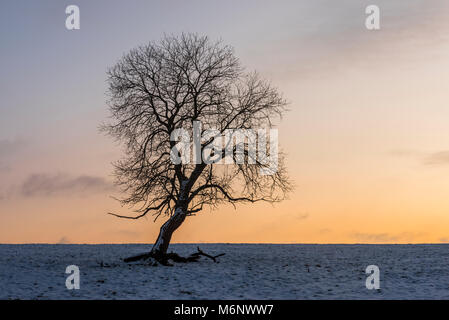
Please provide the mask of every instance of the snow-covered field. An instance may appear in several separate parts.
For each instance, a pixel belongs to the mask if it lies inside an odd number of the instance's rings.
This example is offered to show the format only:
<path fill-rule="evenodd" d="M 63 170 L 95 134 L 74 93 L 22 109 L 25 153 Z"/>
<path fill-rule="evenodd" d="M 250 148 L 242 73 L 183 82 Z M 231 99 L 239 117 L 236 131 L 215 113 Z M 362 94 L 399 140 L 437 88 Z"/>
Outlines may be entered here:
<path fill-rule="evenodd" d="M 413 299 L 449 299 L 449 245 L 281 245 L 259 244 L 201 244 L 200 249 L 211 254 L 227 253 L 216 263 L 202 256 L 198 263 L 178 264 L 172 267 L 149 266 L 142 263 L 126 264 L 119 259 L 147 251 L 151 245 L 137 244 L 120 245 L 0 245 L 0 299 Z M 365 288 L 366 266 L 375 264 L 380 268 L 380 290 L 369 290 Z M 68 290 L 65 285 L 66 277 L 65 270 L 68 265 L 77 265 L 80 270 L 80 290 Z M 174 244 L 168 249 L 186 256 L 196 251 L 196 244 Z"/>

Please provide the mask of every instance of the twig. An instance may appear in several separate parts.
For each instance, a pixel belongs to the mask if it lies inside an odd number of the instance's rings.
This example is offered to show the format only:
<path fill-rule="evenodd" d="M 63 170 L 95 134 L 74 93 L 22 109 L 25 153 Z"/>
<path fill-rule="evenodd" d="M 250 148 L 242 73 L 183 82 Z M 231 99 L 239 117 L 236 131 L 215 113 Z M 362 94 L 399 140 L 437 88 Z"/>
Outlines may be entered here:
<path fill-rule="evenodd" d="M 208 254 L 203 252 L 198 246 L 197 248 L 198 252 L 192 254 L 190 257 L 194 257 L 203 256 L 207 257 L 211 259 L 215 262 L 217 263 L 219 262 L 215 259 L 221 256 L 225 255 L 225 253 L 222 253 L 218 255 L 214 256 Z"/>

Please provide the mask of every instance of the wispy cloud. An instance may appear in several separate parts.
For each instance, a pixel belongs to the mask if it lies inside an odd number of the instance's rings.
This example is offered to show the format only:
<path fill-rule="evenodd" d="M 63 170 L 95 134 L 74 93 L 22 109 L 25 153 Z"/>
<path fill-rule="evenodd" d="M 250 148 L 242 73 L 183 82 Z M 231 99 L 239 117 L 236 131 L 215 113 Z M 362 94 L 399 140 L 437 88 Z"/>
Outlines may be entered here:
<path fill-rule="evenodd" d="M 308 218 L 309 216 L 309 214 L 307 213 L 297 213 L 299 214 L 291 215 L 295 218 L 299 220 L 303 220 Z"/>
<path fill-rule="evenodd" d="M 405 232 L 395 234 L 389 233 L 364 233 L 356 232 L 349 235 L 356 241 L 366 243 L 386 243 L 409 242 L 414 242 L 418 241 L 423 238 L 426 234 L 425 233 Z"/>
<path fill-rule="evenodd" d="M 388 152 L 389 155 L 397 157 L 421 157 L 425 155 L 426 154 L 421 151 L 410 149 L 396 149 Z"/>
<path fill-rule="evenodd" d="M 71 177 L 64 174 L 57 174 L 53 175 L 47 174 L 33 174 L 26 179 L 20 187 L 20 194 L 25 197 L 61 195 L 87 195 L 95 193 L 100 193 L 110 191 L 114 189 L 113 184 L 101 177 L 82 175 L 75 177 Z"/>
<path fill-rule="evenodd" d="M 6 172 L 11 170 L 10 166 L 6 161 L 13 157 L 25 147 L 27 143 L 25 140 L 21 139 L 0 139 L 0 172 Z"/>
<path fill-rule="evenodd" d="M 394 242 L 399 240 L 399 237 L 397 236 L 392 235 L 388 233 L 355 233 L 351 235 L 356 241 L 367 242 Z"/>
<path fill-rule="evenodd" d="M 397 150 L 392 150 L 388 152 L 389 155 L 397 157 L 411 158 L 415 158 L 422 162 L 422 164 L 427 165 L 449 165 L 449 150 L 444 150 L 432 153 L 428 153 L 416 150 L 408 149 L 399 149 Z"/>
<path fill-rule="evenodd" d="M 6 139 L 1 139 L 0 142 L 0 158 L 2 158 L 10 155 L 22 149 L 26 144 L 25 140 L 21 139 L 12 139 L 14 140 Z"/>
<path fill-rule="evenodd" d="M 429 155 L 424 159 L 424 164 L 429 165 L 444 165 L 449 164 L 449 150 L 445 150 L 445 151 L 436 152 Z"/>

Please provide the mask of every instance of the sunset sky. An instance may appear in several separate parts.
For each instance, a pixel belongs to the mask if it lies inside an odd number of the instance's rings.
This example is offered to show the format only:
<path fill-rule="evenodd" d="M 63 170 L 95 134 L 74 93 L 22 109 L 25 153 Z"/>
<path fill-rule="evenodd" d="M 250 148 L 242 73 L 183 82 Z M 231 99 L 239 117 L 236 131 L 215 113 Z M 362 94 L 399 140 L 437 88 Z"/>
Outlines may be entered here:
<path fill-rule="evenodd" d="M 449 243 L 449 1 L 403 0 L 282 1 L 161 1 L 11 1 L 0 2 L 0 93 L 0 243 L 103 243 L 154 242 L 163 219 L 124 220 L 107 215 L 108 211 L 132 215 L 132 210 L 121 206 L 110 196 L 120 196 L 112 184 L 112 162 L 121 158 L 121 147 L 97 129 L 108 116 L 106 101 L 106 72 L 126 51 L 152 40 L 158 40 L 165 33 L 197 32 L 231 45 L 247 70 L 257 70 L 284 94 L 290 109 L 279 126 L 280 147 L 287 155 L 287 166 L 296 187 L 289 200 L 273 206 L 267 204 L 224 206 L 215 211 L 206 210 L 188 219 L 174 235 L 173 242 L 336 243 Z M 365 7 L 371 4 L 379 5 L 381 15 L 381 30 L 370 31 L 365 28 Z M 65 7 L 71 4 L 79 5 L 82 29 L 69 31 L 65 27 Z"/>

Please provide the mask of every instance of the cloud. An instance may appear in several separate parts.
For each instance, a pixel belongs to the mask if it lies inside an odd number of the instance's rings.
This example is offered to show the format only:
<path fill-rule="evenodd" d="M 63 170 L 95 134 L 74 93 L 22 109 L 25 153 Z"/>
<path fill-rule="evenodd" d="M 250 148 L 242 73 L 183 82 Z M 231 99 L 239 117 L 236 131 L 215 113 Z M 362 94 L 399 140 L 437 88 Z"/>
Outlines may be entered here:
<path fill-rule="evenodd" d="M 388 152 L 389 155 L 399 157 L 420 157 L 424 155 L 424 153 L 420 151 L 416 150 L 408 149 L 395 149 L 397 150 L 392 150 Z"/>
<path fill-rule="evenodd" d="M 27 144 L 25 140 L 21 139 L 16 139 L 12 140 L 8 139 L 0 139 L 0 172 L 7 172 L 11 170 L 11 168 L 8 163 L 5 163 L 5 159 L 11 158 L 12 157 L 22 150 L 26 144 Z"/>
<path fill-rule="evenodd" d="M 442 243 L 449 243 L 449 238 L 441 238 L 438 240 Z"/>
<path fill-rule="evenodd" d="M 415 242 L 423 239 L 426 235 L 426 233 L 403 232 L 398 234 L 382 233 L 354 233 L 350 234 L 351 237 L 360 242 L 367 243 L 386 243 L 409 242 Z"/>
<path fill-rule="evenodd" d="M 0 158 L 3 158 L 13 154 L 21 150 L 26 144 L 26 142 L 22 139 L 16 139 L 12 140 L 6 139 L 1 139 L 0 142 Z"/>
<path fill-rule="evenodd" d="M 398 236 L 394 236 L 387 233 L 356 233 L 352 234 L 353 239 L 354 237 L 357 241 L 366 242 L 394 242 L 398 240 L 399 238 Z"/>
<path fill-rule="evenodd" d="M 438 152 L 428 155 L 424 160 L 424 164 L 431 165 L 442 165 L 449 164 L 449 151 L 447 150 Z"/>
<path fill-rule="evenodd" d="M 12 168 L 8 165 L 1 163 L 0 164 L 0 172 L 9 172 L 11 169 Z"/>
<path fill-rule="evenodd" d="M 438 57 L 438 53 L 442 45 L 446 40 L 445 32 L 435 32 L 435 30 L 447 30 L 447 21 L 444 17 L 446 5 L 444 1 L 436 1 L 434 6 L 428 6 L 424 0 L 410 0 L 406 4 L 400 1 L 379 0 L 375 3 L 381 7 L 381 31 L 377 32 L 368 31 L 365 27 L 364 21 L 367 16 L 364 11 L 369 2 L 351 1 L 339 1 L 339 6 L 334 6 L 322 1 L 296 1 L 295 8 L 291 11 L 297 16 L 295 21 L 289 25 L 295 28 L 281 29 L 273 29 L 268 32 L 277 36 L 272 36 L 273 41 L 268 41 L 265 47 L 252 59 L 263 68 L 273 68 L 269 71 L 278 75 L 279 79 L 287 79 L 296 81 L 307 81 L 310 76 L 320 80 L 328 74 L 334 75 L 338 73 L 356 69 L 390 67 L 398 68 L 402 65 L 424 61 L 432 57 Z M 264 63 L 274 56 L 281 57 L 280 62 Z M 275 63 L 275 68 L 270 67 Z M 277 45 L 273 46 L 274 40 Z"/>
<path fill-rule="evenodd" d="M 293 216 L 293 217 L 299 220 L 303 220 L 308 218 L 309 216 L 309 214 L 307 213 L 299 213 Z"/>
<path fill-rule="evenodd" d="M 389 155 L 397 157 L 404 157 L 404 158 L 408 157 L 420 159 L 424 165 L 444 165 L 449 164 L 449 150 L 444 150 L 437 152 L 431 153 L 427 153 L 420 151 L 416 150 L 404 149 L 400 149 L 394 150 L 388 152 Z"/>
<path fill-rule="evenodd" d="M 309 213 L 305 212 L 288 212 L 284 214 L 283 215 L 283 221 L 287 220 L 285 219 L 292 220 L 304 220 L 308 218 L 309 217 Z"/>
<path fill-rule="evenodd" d="M 25 197 L 61 195 L 87 195 L 95 193 L 101 193 L 113 190 L 114 186 L 103 178 L 99 177 L 85 175 L 81 175 L 77 177 L 72 177 L 62 174 L 51 175 L 49 174 L 33 174 L 26 179 L 20 187 L 20 194 Z"/>

